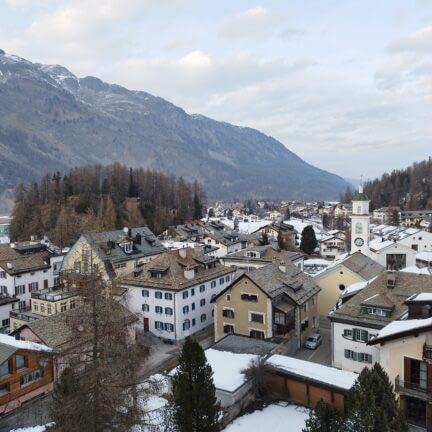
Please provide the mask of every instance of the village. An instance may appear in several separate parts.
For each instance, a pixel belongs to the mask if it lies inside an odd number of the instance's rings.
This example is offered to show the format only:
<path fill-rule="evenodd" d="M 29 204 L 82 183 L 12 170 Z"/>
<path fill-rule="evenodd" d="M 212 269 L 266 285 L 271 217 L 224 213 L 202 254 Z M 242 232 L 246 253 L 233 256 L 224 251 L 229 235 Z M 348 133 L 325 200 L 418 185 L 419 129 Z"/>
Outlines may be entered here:
<path fill-rule="evenodd" d="M 75 321 L 89 308 L 87 292 L 99 281 L 104 284 L 106 301 L 115 317 L 120 317 L 125 331 L 125 346 L 142 346 L 148 350 L 140 365 L 139 378 L 141 383 L 162 382 L 148 401 L 146 431 L 162 430 L 163 410 L 170 387 L 170 379 L 185 340 L 190 336 L 199 342 L 212 369 L 217 398 L 223 410 L 223 424 L 229 432 L 233 422 L 246 430 L 249 421 L 275 430 L 292 419 L 293 430 L 301 431 L 310 410 L 322 399 L 343 414 L 346 395 L 362 370 L 379 363 L 388 375 L 412 431 L 432 430 L 432 223 L 432 211 L 402 211 L 393 207 L 369 210 L 369 200 L 361 185 L 349 203 L 256 202 L 248 207 L 243 204 L 217 203 L 208 207 L 206 217 L 169 228 L 157 237 L 147 226 L 127 227 L 121 230 L 83 233 L 73 246 L 61 248 L 46 238 L 11 243 L 8 237 L 9 218 L 0 218 L 0 431 L 49 424 L 48 401 L 65 368 L 76 360 L 73 349 L 85 343 L 84 332 Z M 272 366 L 271 386 L 276 404 L 242 417 L 254 399 L 254 384 L 243 372 L 258 359 Z"/>

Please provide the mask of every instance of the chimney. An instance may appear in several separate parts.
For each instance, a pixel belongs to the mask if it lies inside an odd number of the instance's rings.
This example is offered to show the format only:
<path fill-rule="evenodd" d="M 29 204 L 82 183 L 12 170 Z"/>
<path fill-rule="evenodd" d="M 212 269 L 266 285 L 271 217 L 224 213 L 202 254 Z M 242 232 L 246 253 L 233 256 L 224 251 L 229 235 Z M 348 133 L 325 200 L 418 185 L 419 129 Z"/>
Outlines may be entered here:
<path fill-rule="evenodd" d="M 7 262 L 7 269 L 11 270 L 12 268 L 13 270 L 13 264 L 11 262 Z"/>
<path fill-rule="evenodd" d="M 194 279 L 195 273 L 195 271 L 193 267 L 185 267 L 184 272 L 184 277 L 189 280 L 190 280 Z"/>
<path fill-rule="evenodd" d="M 284 273 L 286 273 L 286 266 L 284 261 L 280 261 L 279 264 L 279 270 Z"/>
<path fill-rule="evenodd" d="M 137 233 L 136 236 L 136 242 L 137 244 L 141 244 L 141 238 L 142 240 L 141 234 Z"/>
<path fill-rule="evenodd" d="M 186 249 L 184 248 L 180 249 L 179 250 L 179 256 L 182 258 L 186 258 L 187 254 Z"/>
<path fill-rule="evenodd" d="M 395 287 L 396 277 L 396 272 L 392 271 L 387 271 L 387 276 L 386 287 L 390 289 L 392 289 Z"/>
<path fill-rule="evenodd" d="M 123 229 L 123 233 L 126 235 L 127 235 L 129 231 L 128 227 L 124 227 Z"/>

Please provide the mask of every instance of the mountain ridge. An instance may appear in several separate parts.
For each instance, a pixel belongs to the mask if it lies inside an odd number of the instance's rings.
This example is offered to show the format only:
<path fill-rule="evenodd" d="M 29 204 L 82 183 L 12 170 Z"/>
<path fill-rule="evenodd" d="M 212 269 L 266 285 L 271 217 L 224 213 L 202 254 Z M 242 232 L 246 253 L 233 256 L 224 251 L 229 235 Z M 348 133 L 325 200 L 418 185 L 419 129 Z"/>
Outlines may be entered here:
<path fill-rule="evenodd" d="M 116 84 L 109 84 L 96 77 L 79 78 L 62 65 L 45 65 L 0 52 L 0 146 L 1 158 L 0 190 L 14 187 L 17 182 L 38 178 L 46 172 L 57 170 L 64 171 L 71 166 L 95 163 L 108 164 L 117 160 L 128 165 L 159 169 L 167 173 L 201 181 L 210 198 L 336 198 L 348 185 L 341 177 L 310 165 L 274 138 L 254 129 L 217 121 L 199 114 L 190 114 L 166 100 L 143 91 L 130 90 Z"/>

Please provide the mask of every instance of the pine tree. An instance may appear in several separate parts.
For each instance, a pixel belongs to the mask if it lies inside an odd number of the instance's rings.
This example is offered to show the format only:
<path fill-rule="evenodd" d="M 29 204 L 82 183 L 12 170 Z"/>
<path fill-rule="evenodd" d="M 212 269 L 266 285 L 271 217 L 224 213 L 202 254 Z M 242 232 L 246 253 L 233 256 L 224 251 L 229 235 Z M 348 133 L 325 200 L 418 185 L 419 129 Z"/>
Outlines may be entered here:
<path fill-rule="evenodd" d="M 267 233 L 263 232 L 261 237 L 260 244 L 261 245 L 268 245 L 269 243 L 269 241 Z"/>
<path fill-rule="evenodd" d="M 306 422 L 306 427 L 302 429 L 302 432 L 343 432 L 343 420 L 338 411 L 331 405 L 321 399 L 313 410 L 311 410 L 309 419 Z"/>
<path fill-rule="evenodd" d="M 213 373 L 211 368 L 206 359 L 204 352 L 199 343 L 188 337 L 184 344 L 179 360 L 179 364 L 172 380 L 172 399 L 169 406 L 170 416 L 177 432 L 215 432 L 220 430 L 219 420 L 220 410 L 220 405 L 217 401 L 215 394 L 215 388 L 212 377 Z"/>
<path fill-rule="evenodd" d="M 314 229 L 310 224 L 303 229 L 302 234 L 300 249 L 305 253 L 310 255 L 315 249 L 317 246 L 317 242 Z"/>
<path fill-rule="evenodd" d="M 286 246 L 285 245 L 285 240 L 281 230 L 279 230 L 277 238 L 278 245 L 281 250 L 285 250 Z"/>
<path fill-rule="evenodd" d="M 405 432 L 408 430 L 406 420 L 396 398 L 393 387 L 386 373 L 377 362 L 372 369 L 364 368 L 350 392 L 347 399 L 347 416 L 345 422 L 345 432 Z"/>

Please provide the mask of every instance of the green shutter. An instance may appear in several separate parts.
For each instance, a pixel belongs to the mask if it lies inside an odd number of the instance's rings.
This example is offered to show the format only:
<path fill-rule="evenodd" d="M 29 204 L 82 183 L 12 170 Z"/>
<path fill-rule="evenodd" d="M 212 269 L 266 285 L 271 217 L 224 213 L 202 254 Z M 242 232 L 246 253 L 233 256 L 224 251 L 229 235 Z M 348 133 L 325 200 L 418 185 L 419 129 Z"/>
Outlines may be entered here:
<path fill-rule="evenodd" d="M 372 355 L 368 355 L 368 363 L 370 363 L 371 365 L 372 361 Z"/>
<path fill-rule="evenodd" d="M 358 356 L 356 352 L 353 352 L 353 360 L 357 361 Z"/>

